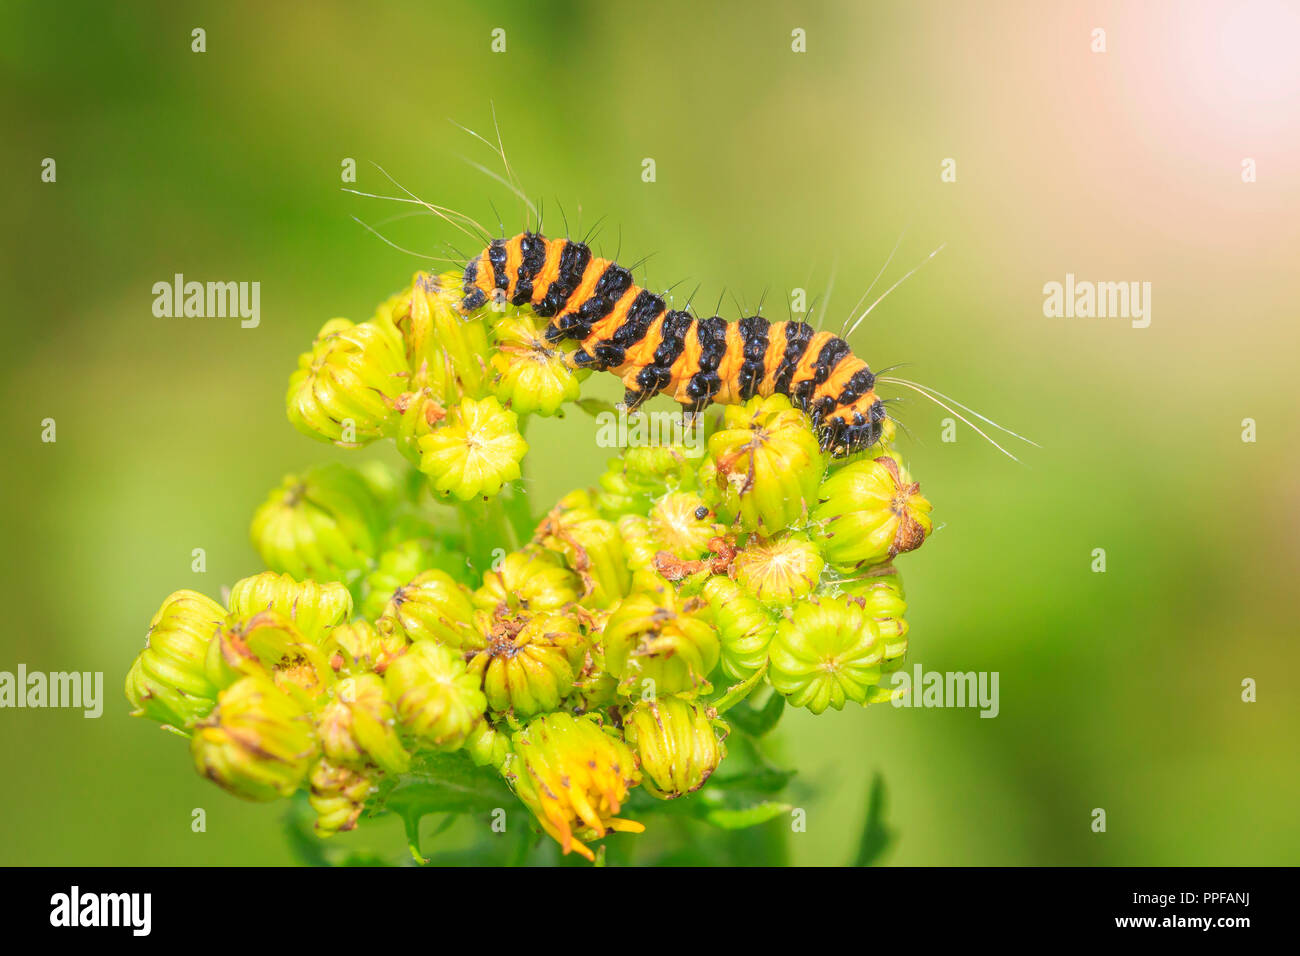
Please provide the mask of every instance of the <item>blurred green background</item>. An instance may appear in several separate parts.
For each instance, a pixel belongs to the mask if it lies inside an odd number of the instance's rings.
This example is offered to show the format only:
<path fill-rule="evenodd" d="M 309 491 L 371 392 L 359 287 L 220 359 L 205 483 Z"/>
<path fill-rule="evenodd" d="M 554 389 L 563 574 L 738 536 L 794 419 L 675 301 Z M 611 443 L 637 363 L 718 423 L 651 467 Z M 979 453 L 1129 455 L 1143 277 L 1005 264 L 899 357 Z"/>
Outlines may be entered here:
<path fill-rule="evenodd" d="M 1300 863 L 1296 573 L 1300 568 L 1296 362 L 1300 178 L 1300 87 L 1293 61 L 1295 19 L 1282 4 L 655 3 L 133 4 L 7 2 L 0 13 L 4 204 L 3 573 L 2 669 L 104 671 L 104 717 L 54 710 L 0 711 L 0 864 L 291 863 L 277 808 L 240 803 L 196 777 L 183 742 L 128 716 L 120 682 L 162 597 L 183 586 L 212 594 L 259 567 L 246 535 L 251 512 L 283 474 L 324 458 L 356 459 L 295 433 L 283 415 L 286 378 L 320 324 L 336 314 L 360 320 L 425 262 L 393 250 L 361 228 L 407 209 L 341 192 L 340 162 L 357 159 L 360 189 L 390 192 L 373 160 L 418 194 L 518 232 L 518 202 L 461 157 L 491 165 L 492 155 L 448 120 L 488 132 L 494 103 L 512 163 L 559 233 L 559 205 L 576 233 L 605 217 L 597 247 L 630 262 L 652 253 L 641 278 L 690 292 L 706 313 L 721 294 L 784 319 L 791 288 L 819 295 L 835 272 L 828 324 L 837 327 L 909 227 L 881 289 L 943 241 L 947 249 L 875 309 L 853 343 L 875 368 L 894 364 L 1040 441 L 1014 464 L 960 426 L 955 444 L 940 441 L 941 410 L 907 400 L 898 413 L 913 434 L 899 443 L 942 525 L 924 549 L 901 562 L 911 605 L 911 661 L 931 670 L 1000 672 L 1001 712 L 877 708 L 785 717 L 782 750 L 807 787 L 808 830 L 788 838 L 793 863 L 838 864 L 851 858 L 871 773 L 884 773 L 896 842 L 886 861 L 909 864 L 1289 864 Z M 604 463 L 590 419 L 536 421 L 529 435 L 536 508 L 598 475 Z M 188 278 L 260 281 L 262 326 L 244 331 L 234 319 L 155 319 L 150 286 L 179 272 Z M 1152 282 L 1152 322 L 1044 318 L 1042 285 L 1070 272 L 1087 279 Z M 439 254 L 458 236 L 423 217 L 379 227 L 406 247 Z M 340 838 L 397 848 L 397 830 Z M 207 833 L 190 832 L 192 807 L 207 808 Z M 42 158 L 57 160 L 57 183 L 40 182 Z M 1258 681 L 1258 703 L 1240 701 L 1242 679 Z M 1258 182 L 1242 183 L 1242 158 L 1257 159 Z M 1107 30 L 1107 53 L 1090 51 L 1092 28 Z M 208 572 L 191 573 L 194 547 L 207 549 Z M 206 29 L 207 52 L 190 52 L 192 28 Z M 44 418 L 57 419 L 57 443 L 40 442 Z M 1093 548 L 1107 549 L 1107 573 L 1091 572 Z M 1258 442 L 1242 443 L 1242 419 L 1258 422 Z M 806 30 L 807 53 L 791 52 L 792 29 Z M 1107 810 L 1107 833 L 1090 830 L 1096 807 Z M 944 159 L 956 160 L 957 182 L 940 181 Z M 496 27 L 506 30 L 506 53 L 489 49 Z M 656 160 L 656 182 L 641 181 L 644 158 Z M 590 393 L 616 397 L 612 376 Z"/>

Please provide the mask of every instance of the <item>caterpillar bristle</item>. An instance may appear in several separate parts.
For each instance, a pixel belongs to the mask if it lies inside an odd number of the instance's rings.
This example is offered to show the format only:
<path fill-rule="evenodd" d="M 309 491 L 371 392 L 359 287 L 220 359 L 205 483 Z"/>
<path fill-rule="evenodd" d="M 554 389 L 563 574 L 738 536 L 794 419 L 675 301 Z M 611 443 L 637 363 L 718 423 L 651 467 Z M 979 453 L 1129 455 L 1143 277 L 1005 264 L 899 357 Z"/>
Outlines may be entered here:
<path fill-rule="evenodd" d="M 422 200 L 375 163 L 376 168 L 405 196 L 385 196 L 345 187 L 355 195 L 420 206 L 421 212 L 391 217 L 380 224 L 410 215 L 434 215 L 486 247 L 465 266 L 461 312 L 469 314 L 494 301 L 528 307 L 548 321 L 545 339 L 554 346 L 568 339 L 579 344 L 567 357 L 575 367 L 614 372 L 622 377 L 626 393 L 620 406 L 632 413 L 654 395 L 670 393 L 693 424 L 709 404 L 742 402 L 756 395 L 784 394 L 813 420 L 822 450 L 841 458 L 873 446 L 880 440 L 888 402 L 874 393 L 879 381 L 906 387 L 950 412 L 1011 460 L 1020 460 L 961 413 L 1036 447 L 1035 443 L 938 391 L 915 382 L 872 372 L 866 362 L 856 356 L 846 341 L 881 302 L 946 247 L 940 245 L 853 318 L 891 264 L 908 230 L 905 226 L 881 268 L 844 321 L 839 337 L 794 318 L 771 323 L 758 313 L 730 323 L 716 315 L 728 290 L 722 289 L 713 317 L 701 318 L 692 311 L 698 284 L 680 311 L 670 307 L 675 283 L 658 296 L 633 283 L 631 273 L 650 257 L 639 260 L 629 269 L 592 253 L 590 246 L 605 219 L 597 219 L 581 241 L 543 237 L 540 209 L 529 200 L 508 161 L 493 108 L 496 143 L 460 124 L 452 123 L 488 147 L 502 162 L 504 177 L 470 159 L 463 160 L 509 190 L 524 203 L 527 227 L 512 238 L 493 238 L 481 224 L 466 214 Z M 354 216 L 355 221 L 396 250 L 432 261 L 465 264 L 465 256 L 448 243 L 459 258 L 423 255 L 396 244 L 375 227 Z M 817 324 L 822 326 L 835 284 L 836 266 L 833 262 Z M 556 200 L 567 236 L 571 234 L 567 212 Z M 816 299 L 804 314 L 813 319 Z M 745 311 L 733 293 L 739 311 Z"/>

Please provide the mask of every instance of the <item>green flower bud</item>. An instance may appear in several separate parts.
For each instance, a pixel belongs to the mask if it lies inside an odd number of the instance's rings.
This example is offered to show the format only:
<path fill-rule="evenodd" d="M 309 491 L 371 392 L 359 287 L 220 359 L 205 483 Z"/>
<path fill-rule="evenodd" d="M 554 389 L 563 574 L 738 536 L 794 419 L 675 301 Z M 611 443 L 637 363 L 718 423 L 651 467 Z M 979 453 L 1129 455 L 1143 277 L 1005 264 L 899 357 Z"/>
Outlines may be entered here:
<path fill-rule="evenodd" d="M 502 772 L 520 799 L 533 812 L 544 831 L 559 842 L 565 854 L 574 851 L 592 861 L 595 856 L 584 842 L 604 837 L 608 831 L 643 832 L 643 824 L 616 817 L 631 790 L 641 779 L 634 755 L 625 743 L 603 731 L 593 718 L 557 713 L 534 719 L 513 735 L 512 752 L 507 758 Z"/>
<path fill-rule="evenodd" d="M 263 676 L 248 676 L 220 692 L 216 708 L 209 717 L 198 723 L 191 741 L 191 749 L 198 771 L 232 794 L 250 800 L 265 801 L 290 795 L 303 783 L 316 751 L 309 718 L 297 703 Z"/>
<path fill-rule="evenodd" d="M 725 755 L 725 749 L 715 730 L 715 723 L 726 734 L 726 728 L 706 706 L 681 697 L 670 696 L 637 703 L 622 719 L 625 738 L 638 757 L 645 789 L 660 799 L 671 799 L 696 790 L 704 784 Z"/>
<path fill-rule="evenodd" d="M 495 395 L 506 405 L 520 414 L 536 413 L 549 416 L 555 414 L 564 402 L 577 400 L 581 391 L 579 375 L 566 363 L 562 354 L 548 345 L 543 335 L 547 323 L 528 313 L 519 313 L 503 316 L 494 322 L 492 334 L 495 344 L 491 362 L 495 373 Z"/>
<path fill-rule="evenodd" d="M 519 463 L 529 447 L 518 431 L 517 414 L 503 408 L 494 396 L 481 401 L 466 398 L 451 410 L 446 421 L 418 441 L 422 456 L 420 469 L 429 475 L 436 491 L 466 500 L 479 496 L 490 497 L 496 495 L 506 483 L 521 477 Z"/>
<path fill-rule="evenodd" d="M 650 508 L 652 501 L 652 495 L 631 483 L 624 472 L 622 459 L 615 458 L 610 461 L 606 470 L 597 480 L 598 487 L 593 497 L 593 505 L 602 517 L 614 521 L 625 515 L 644 515 Z"/>
<path fill-rule="evenodd" d="M 825 562 L 805 535 L 785 534 L 766 540 L 752 538 L 745 548 L 737 552 L 732 565 L 735 581 L 765 604 L 772 606 L 791 603 L 807 596 L 817 587 Z"/>
<path fill-rule="evenodd" d="M 446 751 L 459 749 L 486 711 L 486 700 L 476 676 L 468 673 L 458 652 L 426 640 L 418 640 L 390 664 L 385 673 L 385 683 L 401 725 L 427 746 Z"/>
<path fill-rule="evenodd" d="M 487 720 L 483 720 L 472 730 L 465 743 L 464 749 L 476 766 L 485 767 L 490 766 L 500 771 L 503 767 L 511 751 L 511 739 L 508 733 Z"/>
<path fill-rule="evenodd" d="M 147 717 L 178 729 L 186 728 L 211 711 L 218 691 L 206 675 L 205 663 L 208 644 L 227 614 L 218 604 L 200 593 L 190 590 L 180 590 L 168 596 L 150 622 L 145 649 L 137 657 L 126 679 L 125 694 L 134 708 L 132 715 Z"/>
<path fill-rule="evenodd" d="M 308 803 L 317 814 L 315 829 L 320 836 L 327 837 L 341 831 L 345 832 L 354 829 L 368 799 L 378 791 L 371 772 L 337 764 L 326 758 L 317 761 L 310 771 Z"/>
<path fill-rule="evenodd" d="M 617 520 L 616 529 L 623 541 L 627 566 L 633 571 L 655 570 L 655 556 L 662 548 L 656 539 L 648 518 L 636 515 L 624 515 Z"/>
<path fill-rule="evenodd" d="M 627 593 L 631 582 L 621 538 L 616 527 L 587 506 L 554 509 L 539 526 L 537 541 L 545 548 L 563 555 L 568 566 L 580 576 L 584 590 L 580 600 L 588 607 L 607 608 Z"/>
<path fill-rule="evenodd" d="M 321 329 L 310 351 L 300 356 L 298 369 L 291 377 L 286 401 L 289 419 L 294 426 L 311 437 L 346 447 L 359 447 L 391 433 L 396 421 L 394 402 L 404 390 L 410 373 L 400 336 L 393 327 L 370 323 L 357 325 L 345 319 L 332 319 Z"/>
<path fill-rule="evenodd" d="M 231 618 L 218 631 L 208 646 L 205 668 L 208 678 L 215 686 L 228 687 L 245 676 L 268 676 L 276 687 L 293 697 L 304 707 L 310 709 L 327 693 L 335 679 L 326 652 L 302 635 L 289 619 L 274 611 L 263 611 L 244 621 Z"/>
<path fill-rule="evenodd" d="M 354 678 L 347 678 L 336 684 L 333 697 L 321 710 L 317 723 L 317 734 L 324 755 L 336 764 L 360 767 L 373 763 L 389 773 L 400 774 L 409 770 L 410 757 L 402 745 L 396 730 L 395 711 L 388 699 L 384 680 L 374 674 L 365 674 Z"/>
<path fill-rule="evenodd" d="M 483 645 L 468 658 L 468 670 L 479 677 L 491 712 L 512 712 L 520 718 L 558 709 L 562 701 L 573 689 L 576 672 L 582 661 L 585 641 L 574 616 L 556 614 L 520 615 L 480 612 L 480 627 L 484 636 Z"/>
<path fill-rule="evenodd" d="M 602 637 L 607 669 L 619 680 L 619 692 L 628 696 L 645 692 L 647 681 L 652 681 L 654 694 L 696 694 L 711 689 L 706 679 L 719 661 L 720 645 L 717 631 L 703 617 L 704 603 L 697 599 L 680 600 L 670 587 L 658 592 L 631 594 L 612 611 Z"/>
<path fill-rule="evenodd" d="M 802 526 L 817 500 L 816 491 L 826 466 L 826 458 L 820 450 L 806 414 L 793 408 L 786 396 L 774 395 L 767 398 L 755 398 L 741 406 L 726 406 L 722 429 L 708 439 L 709 456 L 698 475 L 702 492 L 721 520 L 741 530 L 774 534 L 789 527 Z"/>
<path fill-rule="evenodd" d="M 697 471 L 704 448 L 698 445 L 692 447 L 680 443 L 635 446 L 624 451 L 622 457 L 623 469 L 628 481 L 634 485 L 657 495 L 667 491 L 689 491 L 697 488 Z"/>
<path fill-rule="evenodd" d="M 482 395 L 486 371 L 483 357 L 489 353 L 486 323 L 481 318 L 467 319 L 456 311 L 455 306 L 462 296 L 463 276 L 457 273 L 447 273 L 437 276 L 426 273 L 416 273 L 408 290 L 400 294 L 392 310 L 392 318 L 405 343 L 409 366 L 419 379 L 429 384 L 439 396 L 454 399 L 457 393 L 472 396 Z"/>
<path fill-rule="evenodd" d="M 589 637 L 582 661 L 574 683 L 573 710 L 581 712 L 590 712 L 614 703 L 618 698 L 618 680 L 606 667 L 603 644 L 598 637 Z M 608 617 L 608 612 L 595 612 L 602 617 L 600 627 Z"/>
<path fill-rule="evenodd" d="M 696 560 L 710 552 L 709 541 L 725 532 L 723 527 L 713 522 L 713 512 L 699 495 L 688 492 L 674 492 L 665 496 L 654 505 L 649 517 L 653 538 L 660 548 L 683 560 Z"/>
<path fill-rule="evenodd" d="M 353 677 L 371 673 L 382 675 L 393 659 L 403 653 L 410 643 L 404 631 L 398 626 L 391 626 L 386 633 L 381 633 L 376 626 L 365 620 L 359 620 L 333 628 L 321 649 L 328 658 L 330 668 L 340 676 Z"/>
<path fill-rule="evenodd" d="M 420 573 L 396 591 L 376 625 L 381 634 L 389 634 L 398 627 L 413 641 L 426 640 L 440 642 L 459 648 L 475 640 L 473 628 L 473 607 L 469 590 L 442 571 L 434 569 Z"/>
<path fill-rule="evenodd" d="M 919 486 L 893 457 L 884 456 L 873 460 L 852 462 L 831 475 L 820 488 L 820 503 L 814 511 L 812 531 L 827 560 L 836 565 L 857 567 L 882 564 L 899 554 L 919 547 L 932 530 L 931 503 L 920 494 Z"/>
<path fill-rule="evenodd" d="M 485 574 L 482 586 L 474 593 L 473 602 L 477 608 L 490 611 L 502 606 L 513 612 L 522 611 L 550 611 L 562 608 L 578 600 L 577 588 L 582 585 L 578 577 L 563 564 L 559 556 L 553 552 L 532 547 L 507 554 L 496 568 Z"/>
<path fill-rule="evenodd" d="M 875 624 L 860 604 L 842 599 L 824 599 L 795 606 L 790 616 L 779 624 L 770 648 L 769 680 L 777 691 L 787 697 L 790 703 L 820 715 L 828 706 L 840 710 L 848 700 L 866 705 L 879 697 L 874 692 L 880 681 L 883 649 Z"/>
<path fill-rule="evenodd" d="M 307 639 L 318 644 L 322 642 L 330 630 L 349 619 L 352 611 L 352 598 L 346 587 L 336 582 L 321 584 L 311 580 L 297 582 L 289 574 L 263 573 L 239 580 L 231 589 L 228 603 L 232 617 L 239 619 L 251 618 L 262 611 L 271 610 L 293 622 L 299 632 Z"/>
<path fill-rule="evenodd" d="M 623 455 L 610 459 L 604 473 L 600 476 L 592 504 L 604 518 L 615 521 L 623 515 L 646 516 L 655 500 L 667 491 L 695 489 L 695 461 L 687 455 L 697 455 L 681 445 L 635 447 L 627 450 Z"/>
<path fill-rule="evenodd" d="M 721 644 L 721 667 L 727 676 L 740 682 L 752 677 L 767 660 L 768 649 L 777 626 L 777 619 L 754 595 L 724 575 L 713 575 L 703 584 L 702 595 L 708 602 L 714 625 L 718 631 Z"/>
<path fill-rule="evenodd" d="M 901 577 L 895 569 L 886 567 L 887 574 L 879 574 L 843 583 L 843 590 L 849 600 L 859 602 L 874 622 L 883 644 L 882 672 L 887 674 L 897 670 L 901 665 L 908 646 L 907 637 L 909 626 L 904 616 L 907 608 Z"/>
<path fill-rule="evenodd" d="M 419 443 L 447 419 L 447 400 L 434 389 L 425 387 L 404 394 L 397 399 L 396 410 L 400 414 L 395 440 L 398 450 L 410 463 L 419 468 L 423 458 Z"/>
<path fill-rule="evenodd" d="M 360 612 L 363 617 L 374 620 L 382 616 L 399 590 L 422 572 L 436 569 L 448 574 L 464 565 L 464 558 L 451 551 L 439 541 L 429 538 L 416 538 L 399 542 L 380 555 L 375 568 L 366 575 L 362 582 L 363 597 Z"/>
<path fill-rule="evenodd" d="M 337 463 L 310 468 L 300 477 L 287 476 L 282 484 L 255 513 L 251 529 L 252 543 L 269 569 L 290 574 L 294 579 L 343 580 L 351 573 L 366 567 L 376 554 L 383 518 L 382 507 L 363 478 L 355 471 Z"/>

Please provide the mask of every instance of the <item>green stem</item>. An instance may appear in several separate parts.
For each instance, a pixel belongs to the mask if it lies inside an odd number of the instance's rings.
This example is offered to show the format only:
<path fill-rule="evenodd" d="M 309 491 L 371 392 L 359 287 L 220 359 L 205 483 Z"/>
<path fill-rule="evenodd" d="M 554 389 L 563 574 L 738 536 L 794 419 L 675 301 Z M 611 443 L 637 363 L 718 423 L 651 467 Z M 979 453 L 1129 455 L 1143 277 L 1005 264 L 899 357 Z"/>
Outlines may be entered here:
<path fill-rule="evenodd" d="M 526 489 L 526 455 L 524 460 L 520 462 L 521 477 L 507 490 L 501 496 L 506 516 L 515 534 L 515 548 L 519 547 L 531 540 L 536 526 Z M 527 415 L 521 415 L 518 421 L 519 434 L 525 437 L 529 419 Z"/>
<path fill-rule="evenodd" d="M 475 500 L 458 504 L 457 509 L 461 518 L 466 549 L 472 565 L 480 574 L 492 568 L 493 552 L 499 549 L 510 551 L 514 545 L 514 533 L 506 518 L 505 511 L 498 499 L 489 501 Z"/>
<path fill-rule="evenodd" d="M 526 493 L 521 489 L 512 488 L 503 495 L 502 505 L 507 519 L 514 534 L 516 548 L 531 540 L 536 525 Z"/>

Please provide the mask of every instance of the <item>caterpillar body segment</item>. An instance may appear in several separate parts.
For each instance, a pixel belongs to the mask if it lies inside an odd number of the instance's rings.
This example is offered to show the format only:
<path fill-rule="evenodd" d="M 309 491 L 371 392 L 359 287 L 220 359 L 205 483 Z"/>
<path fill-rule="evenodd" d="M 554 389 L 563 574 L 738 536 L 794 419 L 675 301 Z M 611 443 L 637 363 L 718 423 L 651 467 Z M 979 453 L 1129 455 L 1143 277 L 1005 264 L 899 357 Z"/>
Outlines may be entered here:
<path fill-rule="evenodd" d="M 662 391 L 678 401 L 688 415 L 697 413 L 712 403 L 731 404 L 778 393 L 809 414 L 818 429 L 822 448 L 842 457 L 877 443 L 887 413 L 874 391 L 875 376 L 842 338 L 794 320 L 771 322 L 758 315 L 730 322 L 719 317 L 703 318 L 669 308 L 663 298 L 635 285 L 630 271 L 609 260 L 594 256 L 584 243 L 525 232 L 508 239 L 495 240 L 465 268 L 461 312 L 469 315 L 492 301 L 527 307 L 549 322 L 545 335 L 552 344 L 571 339 L 580 346 L 569 357 L 573 366 L 618 374 L 625 385 L 624 404 L 631 410 Z"/>

